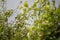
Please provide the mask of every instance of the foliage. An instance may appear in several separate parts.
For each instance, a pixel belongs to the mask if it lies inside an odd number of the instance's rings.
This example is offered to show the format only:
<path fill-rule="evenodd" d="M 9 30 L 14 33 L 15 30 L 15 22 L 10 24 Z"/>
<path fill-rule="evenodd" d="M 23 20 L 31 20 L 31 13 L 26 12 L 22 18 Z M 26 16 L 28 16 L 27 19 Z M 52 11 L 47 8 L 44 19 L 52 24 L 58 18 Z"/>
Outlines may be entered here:
<path fill-rule="evenodd" d="M 54 1 L 51 3 L 47 0 L 34 0 L 34 2 L 30 7 L 27 1 L 26 0 L 22 6 L 19 6 L 20 11 L 23 11 L 19 14 L 17 14 L 16 18 L 15 16 L 16 22 L 13 26 L 8 23 L 8 18 L 12 15 L 13 11 L 14 10 L 9 10 L 5 12 L 2 12 L 0 15 L 0 40 L 60 40 L 59 36 L 57 39 L 56 33 L 57 35 L 58 31 L 56 31 L 58 26 L 58 24 L 60 21 L 60 7 L 56 8 L 55 6 L 55 2 Z M 27 22 L 29 23 L 26 22 L 29 21 L 31 21 L 30 18 L 31 20 L 32 18 L 32 22 L 31 23 Z M 32 23 L 33 22 L 33 25 Z M 31 25 L 32 24 L 32 27 Z M 59 30 L 59 32 L 60 32 L 60 31 Z"/>

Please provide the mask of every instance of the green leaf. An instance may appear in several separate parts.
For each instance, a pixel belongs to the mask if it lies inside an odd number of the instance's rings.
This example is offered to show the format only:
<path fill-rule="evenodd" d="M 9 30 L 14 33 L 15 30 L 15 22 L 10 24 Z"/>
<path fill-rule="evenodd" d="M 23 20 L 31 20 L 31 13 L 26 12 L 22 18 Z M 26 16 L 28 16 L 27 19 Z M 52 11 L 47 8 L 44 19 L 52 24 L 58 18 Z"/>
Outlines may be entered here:
<path fill-rule="evenodd" d="M 28 3 L 26 2 L 24 2 L 24 7 L 28 7 Z"/>

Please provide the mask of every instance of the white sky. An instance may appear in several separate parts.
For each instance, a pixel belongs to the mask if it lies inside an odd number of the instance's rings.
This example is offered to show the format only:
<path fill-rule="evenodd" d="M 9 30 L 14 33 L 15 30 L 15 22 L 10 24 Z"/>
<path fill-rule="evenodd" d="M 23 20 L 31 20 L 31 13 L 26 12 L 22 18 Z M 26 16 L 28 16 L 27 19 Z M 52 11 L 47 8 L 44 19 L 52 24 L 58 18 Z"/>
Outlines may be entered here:
<path fill-rule="evenodd" d="M 6 5 L 7 3 L 6 7 L 7 5 L 7 9 L 16 9 L 19 4 L 20 0 L 6 0 Z M 56 0 L 56 3 L 57 7 L 59 2 L 60 4 L 60 0 Z M 33 1 L 34 0 L 28 0 L 28 2 L 30 5 Z M 21 0 L 23 1 L 25 0 Z M 50 1 L 51 1 L 52 0 L 50 0 Z"/>
<path fill-rule="evenodd" d="M 6 5 L 7 9 L 6 7 L 7 11 L 9 9 L 14 9 L 15 10 L 18 6 L 19 4 L 20 6 L 20 2 L 21 0 L 4 0 L 6 1 Z M 14 18 L 17 14 L 18 13 L 19 13 L 17 9 L 17 12 L 16 12 L 10 17 L 9 22 L 12 20 L 14 20 Z M 60 4 L 60 0 L 56 0 L 56 7 Z M 33 0 L 28 0 L 29 5 L 31 5 L 33 2 Z M 25 0 L 22 0 L 23 1 Z M 50 1 L 51 1 L 52 0 L 50 0 Z M 59 3 L 59 4 L 58 5 L 58 3 Z"/>
<path fill-rule="evenodd" d="M 6 0 L 6 5 L 7 3 L 6 7 L 7 5 L 7 9 L 16 9 L 19 4 L 19 0 Z"/>
<path fill-rule="evenodd" d="M 19 12 L 19 10 L 15 10 L 18 6 L 19 4 L 20 6 L 20 2 L 21 0 L 11 0 L 7 0 L 7 9 L 14 9 L 16 12 L 13 13 L 11 17 L 10 17 L 8 22 L 14 21 L 16 19 L 14 18 Z M 33 2 L 33 0 L 27 0 L 30 6 Z M 23 1 L 24 1 L 26 0 L 22 0 Z"/>
<path fill-rule="evenodd" d="M 16 9 L 20 3 L 19 4 L 20 0 L 6 0 L 6 5 L 7 9 L 6 7 L 7 10 L 12 9 L 16 11 Z M 8 22 L 12 22 L 10 21 L 15 20 L 15 18 L 14 18 L 17 14 L 18 10 L 16 13 L 15 11 L 11 17 L 10 17 Z"/>

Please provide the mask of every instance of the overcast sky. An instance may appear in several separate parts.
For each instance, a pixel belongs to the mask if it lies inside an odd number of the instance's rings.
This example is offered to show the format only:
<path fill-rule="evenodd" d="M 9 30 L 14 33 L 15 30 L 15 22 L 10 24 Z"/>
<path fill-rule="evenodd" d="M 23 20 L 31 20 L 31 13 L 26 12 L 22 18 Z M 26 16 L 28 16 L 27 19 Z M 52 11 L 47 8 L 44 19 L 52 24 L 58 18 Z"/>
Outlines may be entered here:
<path fill-rule="evenodd" d="M 14 9 L 15 10 L 18 6 L 19 4 L 20 6 L 20 2 L 21 0 L 5 0 L 6 2 L 6 7 L 7 11 L 9 9 Z M 9 22 L 12 20 L 14 20 L 14 16 L 18 15 L 16 14 L 19 13 L 17 9 L 16 12 L 15 11 L 11 17 L 10 16 Z M 56 0 L 56 7 L 60 4 L 60 0 Z M 31 5 L 33 2 L 33 0 L 28 0 L 29 5 Z M 22 0 L 23 1 L 25 0 Z M 51 1 L 52 0 L 50 0 L 50 1 Z M 58 5 L 58 3 L 59 3 L 59 4 Z"/>
<path fill-rule="evenodd" d="M 11 17 L 10 17 L 8 22 L 13 21 L 11 20 L 15 20 L 15 18 L 14 18 L 19 12 L 19 10 L 15 10 L 20 4 L 20 2 L 21 0 L 17 0 L 19 1 L 15 0 L 8 0 L 6 1 L 7 3 L 7 9 L 14 9 L 16 12 L 15 11 Z M 28 2 L 30 6 L 33 2 L 33 0 L 30 0 Z M 22 1 L 26 1 L 24 0 L 22 0 Z"/>
<path fill-rule="evenodd" d="M 19 4 L 20 4 L 20 0 L 6 0 L 7 6 L 6 4 L 7 8 L 8 9 L 16 9 Z M 56 0 L 56 3 L 57 7 L 59 2 L 60 4 L 60 0 Z M 30 5 L 33 1 L 34 0 L 28 0 L 28 1 Z M 23 1 L 25 0 L 21 0 Z"/>

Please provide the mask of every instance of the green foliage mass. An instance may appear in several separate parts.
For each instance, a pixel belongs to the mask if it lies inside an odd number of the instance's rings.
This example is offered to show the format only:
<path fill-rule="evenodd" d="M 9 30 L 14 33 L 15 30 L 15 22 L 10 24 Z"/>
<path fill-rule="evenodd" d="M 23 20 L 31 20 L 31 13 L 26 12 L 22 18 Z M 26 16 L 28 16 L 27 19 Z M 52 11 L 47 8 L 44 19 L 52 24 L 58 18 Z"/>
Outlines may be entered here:
<path fill-rule="evenodd" d="M 60 40 L 60 37 L 56 38 L 58 37 L 56 36 L 58 32 L 60 32 L 60 31 L 57 31 L 56 32 L 58 25 L 59 22 L 60 24 L 60 7 L 56 8 L 55 6 L 55 2 L 54 1 L 51 3 L 47 0 L 34 0 L 33 4 L 30 6 L 29 5 L 27 1 L 26 0 L 22 6 L 19 6 L 20 11 L 23 11 L 19 14 L 16 14 L 18 15 L 14 18 L 17 20 L 15 24 L 13 26 L 8 23 L 8 18 L 12 15 L 13 11 L 14 10 L 9 10 L 5 12 L 2 12 L 0 15 L 0 40 Z M 25 21 L 32 21 L 28 18 L 30 18 L 34 21 L 33 22 L 32 26 L 30 25 L 32 22 L 30 24 Z M 59 36 L 59 35 L 58 34 L 58 36 Z"/>

